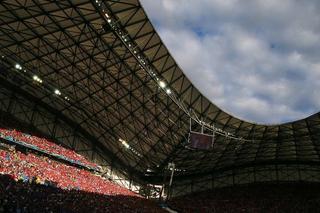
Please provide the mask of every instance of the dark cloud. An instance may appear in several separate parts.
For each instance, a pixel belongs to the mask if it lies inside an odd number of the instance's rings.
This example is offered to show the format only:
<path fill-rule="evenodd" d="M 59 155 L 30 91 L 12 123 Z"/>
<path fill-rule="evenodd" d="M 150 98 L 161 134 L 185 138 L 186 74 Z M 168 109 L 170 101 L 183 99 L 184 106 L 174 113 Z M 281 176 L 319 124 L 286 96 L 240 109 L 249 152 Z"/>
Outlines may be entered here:
<path fill-rule="evenodd" d="M 260 123 L 275 123 L 284 122 L 301 118 L 316 112 L 320 109 L 320 103 L 317 93 L 320 89 L 320 17 L 318 13 L 320 9 L 320 1 L 314 0 L 307 1 L 291 0 L 250 0 L 246 1 L 234 0 L 163 0 L 159 1 L 147 0 L 141 0 L 147 13 L 156 26 L 161 37 L 185 73 L 199 90 L 214 103 L 235 116 Z"/>

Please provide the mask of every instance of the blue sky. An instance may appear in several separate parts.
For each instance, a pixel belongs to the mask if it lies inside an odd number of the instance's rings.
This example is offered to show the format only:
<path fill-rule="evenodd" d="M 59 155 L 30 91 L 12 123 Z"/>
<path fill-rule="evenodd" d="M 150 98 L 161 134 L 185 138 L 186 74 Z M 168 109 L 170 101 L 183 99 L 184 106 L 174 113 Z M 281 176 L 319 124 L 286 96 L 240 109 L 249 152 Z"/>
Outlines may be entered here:
<path fill-rule="evenodd" d="M 260 123 L 280 123 L 303 118 L 320 111 L 320 14 L 320 1 L 316 0 L 301 1 L 297 0 L 196 0 L 141 0 L 142 4 L 164 42 L 184 72 L 198 89 L 216 105 L 239 118 Z"/>

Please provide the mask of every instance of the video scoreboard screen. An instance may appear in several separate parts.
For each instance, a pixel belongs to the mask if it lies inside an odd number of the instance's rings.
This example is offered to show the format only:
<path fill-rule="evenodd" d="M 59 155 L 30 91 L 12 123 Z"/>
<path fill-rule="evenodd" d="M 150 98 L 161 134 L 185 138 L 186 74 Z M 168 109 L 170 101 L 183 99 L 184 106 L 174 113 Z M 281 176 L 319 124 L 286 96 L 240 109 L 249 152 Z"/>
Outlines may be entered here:
<path fill-rule="evenodd" d="M 214 135 L 209 135 L 201 133 L 195 132 L 190 132 L 190 148 L 206 150 L 212 149 L 213 148 L 214 140 Z"/>

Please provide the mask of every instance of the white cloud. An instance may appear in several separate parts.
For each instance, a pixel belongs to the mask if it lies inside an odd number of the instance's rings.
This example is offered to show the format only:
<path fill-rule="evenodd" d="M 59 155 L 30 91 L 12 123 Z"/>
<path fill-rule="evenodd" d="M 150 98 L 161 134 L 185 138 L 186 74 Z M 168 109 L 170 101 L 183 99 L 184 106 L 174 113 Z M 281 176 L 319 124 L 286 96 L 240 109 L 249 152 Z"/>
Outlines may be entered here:
<path fill-rule="evenodd" d="M 320 1 L 276 0 L 250 0 L 246 1 L 234 0 L 163 0 L 159 1 L 147 0 L 142 0 L 142 3 L 164 42 L 185 73 L 198 89 L 216 105 L 238 117 L 262 123 L 278 123 L 302 118 L 320 110 L 320 102 L 316 92 L 320 90 L 320 65 L 319 61 L 320 51 L 320 19 L 318 13 L 320 6 Z"/>

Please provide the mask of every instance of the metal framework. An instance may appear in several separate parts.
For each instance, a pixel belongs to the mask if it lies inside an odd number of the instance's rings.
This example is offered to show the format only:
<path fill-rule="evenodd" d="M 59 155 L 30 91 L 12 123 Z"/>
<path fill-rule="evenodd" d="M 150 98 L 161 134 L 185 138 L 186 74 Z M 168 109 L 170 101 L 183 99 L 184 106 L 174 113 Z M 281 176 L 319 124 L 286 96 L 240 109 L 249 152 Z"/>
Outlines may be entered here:
<path fill-rule="evenodd" d="M 40 0 L 5 0 L 0 2 L 0 82 L 0 110 L 24 122 L 36 130 L 88 156 L 97 162 L 120 170 L 132 180 L 159 183 L 164 169 L 170 161 L 175 163 L 177 180 L 181 180 L 215 174 L 217 171 L 240 167 L 244 165 L 253 166 L 269 164 L 274 165 L 280 162 L 284 165 L 293 164 L 317 166 L 319 162 L 320 126 L 319 112 L 305 119 L 279 125 L 261 125 L 241 120 L 223 111 L 213 104 L 196 89 L 178 66 L 155 30 L 138 0 L 111 0 L 107 1 L 73 0 L 50 1 Z M 191 115 L 209 126 L 213 126 L 222 134 L 216 135 L 214 149 L 210 151 L 196 151 L 185 149 L 185 144 L 189 129 L 189 119 Z M 156 78 L 162 79 L 166 83 L 165 90 Z M 107 19 L 112 18 L 112 25 Z M 195 125 L 193 129 L 201 128 Z"/>

